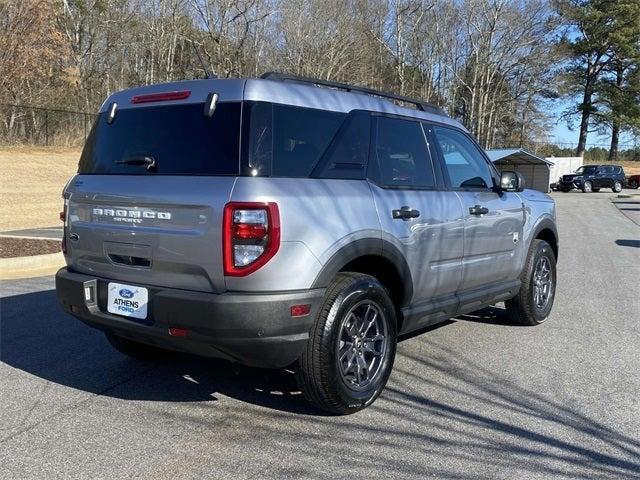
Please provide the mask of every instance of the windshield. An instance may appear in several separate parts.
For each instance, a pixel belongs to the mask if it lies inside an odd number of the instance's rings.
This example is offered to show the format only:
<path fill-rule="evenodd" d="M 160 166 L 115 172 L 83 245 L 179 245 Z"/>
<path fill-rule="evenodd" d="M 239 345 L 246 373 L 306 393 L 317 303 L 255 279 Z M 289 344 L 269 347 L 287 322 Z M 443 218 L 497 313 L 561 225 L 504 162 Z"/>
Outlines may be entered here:
<path fill-rule="evenodd" d="M 237 175 L 239 171 L 240 118 L 241 104 L 237 102 L 219 103 L 212 117 L 204 116 L 203 103 L 119 109 L 112 123 L 108 125 L 106 112 L 99 115 L 88 137 L 80 160 L 78 174 L 171 175 Z"/>

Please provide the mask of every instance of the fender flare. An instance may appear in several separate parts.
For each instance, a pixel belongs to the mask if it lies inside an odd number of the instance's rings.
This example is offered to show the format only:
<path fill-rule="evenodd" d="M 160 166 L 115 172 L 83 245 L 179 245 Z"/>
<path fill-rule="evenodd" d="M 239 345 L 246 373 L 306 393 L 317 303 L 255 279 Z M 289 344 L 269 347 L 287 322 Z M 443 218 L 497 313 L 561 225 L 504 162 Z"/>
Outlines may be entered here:
<path fill-rule="evenodd" d="M 376 256 L 384 258 L 391 263 L 397 272 L 403 283 L 404 296 L 401 307 L 407 305 L 410 301 L 413 295 L 413 282 L 410 269 L 404 256 L 398 248 L 388 241 L 377 238 L 362 238 L 354 241 L 342 247 L 330 257 L 330 258 L 324 265 L 314 281 L 312 288 L 326 288 L 337 273 L 341 271 L 343 267 L 352 261 L 364 256 Z"/>
<path fill-rule="evenodd" d="M 557 227 L 554 221 L 549 218 L 545 217 L 536 224 L 533 230 L 530 243 L 533 239 L 537 238 L 540 233 L 541 232 L 546 229 L 550 230 L 553 234 L 555 238 L 555 247 L 556 261 L 558 256 L 560 243 L 559 236 L 557 231 Z"/>

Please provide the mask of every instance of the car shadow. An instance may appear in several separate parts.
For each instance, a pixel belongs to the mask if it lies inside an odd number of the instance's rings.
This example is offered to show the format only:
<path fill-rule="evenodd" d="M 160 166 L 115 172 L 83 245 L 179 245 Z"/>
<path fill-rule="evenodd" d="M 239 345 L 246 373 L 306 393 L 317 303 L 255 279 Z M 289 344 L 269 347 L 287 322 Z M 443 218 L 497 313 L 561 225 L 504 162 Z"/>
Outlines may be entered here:
<path fill-rule="evenodd" d="M 514 321 L 508 314 L 504 307 L 502 308 L 494 306 L 489 306 L 473 312 L 457 316 L 456 320 L 466 321 L 487 324 L 522 327 L 523 325 Z"/>
<path fill-rule="evenodd" d="M 170 352 L 160 359 L 152 361 L 134 360 L 114 350 L 100 331 L 89 327 L 61 310 L 53 290 L 49 290 L 1 298 L 0 305 L 2 320 L 0 327 L 0 360 L 6 364 L 52 382 L 92 393 L 130 400 L 185 402 L 215 401 L 218 394 L 278 410 L 313 415 L 324 415 L 303 399 L 291 370 L 272 370 L 246 367 L 223 360 Z"/>

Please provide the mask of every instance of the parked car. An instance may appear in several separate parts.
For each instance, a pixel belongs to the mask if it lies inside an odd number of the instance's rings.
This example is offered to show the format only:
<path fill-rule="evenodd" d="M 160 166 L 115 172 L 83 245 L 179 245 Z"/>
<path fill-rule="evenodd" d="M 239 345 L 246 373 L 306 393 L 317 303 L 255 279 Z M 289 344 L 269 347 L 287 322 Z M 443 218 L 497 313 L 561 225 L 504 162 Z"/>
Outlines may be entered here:
<path fill-rule="evenodd" d="M 546 320 L 554 303 L 558 249 L 555 204 L 547 194 L 525 189 L 522 177 L 514 172 L 499 173 L 466 130 L 434 106 L 403 97 L 342 84 L 269 73 L 259 79 L 210 79 L 141 87 L 114 93 L 104 102 L 81 155 L 78 173 L 64 190 L 64 252 L 67 265 L 56 274 L 57 295 L 66 311 L 103 332 L 116 350 L 135 357 L 154 355 L 168 349 L 227 359 L 251 366 L 273 368 L 292 367 L 305 398 L 321 409 L 344 415 L 370 405 L 384 388 L 394 363 L 397 336 L 503 300 L 514 321 L 533 326 Z"/>
<path fill-rule="evenodd" d="M 640 175 L 630 175 L 627 179 L 627 184 L 628 188 L 635 189 L 637 189 L 640 185 Z"/>
<path fill-rule="evenodd" d="M 613 192 L 619 193 L 625 184 L 625 175 L 622 167 L 618 165 L 586 165 L 577 169 L 575 174 L 564 175 L 558 179 L 557 186 L 559 191 L 567 192 L 574 188 L 581 190 L 585 193 L 597 192 L 602 188 L 611 188 Z"/>

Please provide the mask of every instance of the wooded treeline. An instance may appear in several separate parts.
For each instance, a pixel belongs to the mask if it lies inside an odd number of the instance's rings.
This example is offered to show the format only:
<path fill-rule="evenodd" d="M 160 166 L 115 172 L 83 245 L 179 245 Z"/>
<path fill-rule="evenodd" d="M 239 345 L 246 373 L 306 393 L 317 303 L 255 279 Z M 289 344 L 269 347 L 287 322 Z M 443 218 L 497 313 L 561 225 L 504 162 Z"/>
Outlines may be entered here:
<path fill-rule="evenodd" d="M 532 148 L 550 140 L 549 133 L 557 117 L 550 114 L 554 103 L 563 98 L 580 98 L 566 116 L 582 115 L 585 141 L 588 128 L 637 135 L 640 128 L 640 112 L 632 107 L 640 102 L 639 58 L 640 44 L 640 0 L 200 0 L 0 0 L 0 104 L 49 106 L 93 113 L 110 92 L 130 86 L 205 76 L 195 48 L 199 49 L 208 68 L 220 77 L 253 76 L 272 70 L 353 83 L 416 97 L 437 104 L 462 122 L 486 149 L 501 146 L 522 146 Z M 32 113 L 0 105 L 5 136 L 21 121 Z M 595 43 L 593 31 L 600 35 Z"/>

